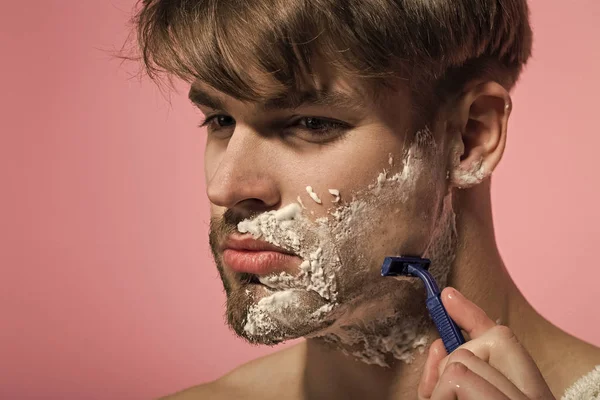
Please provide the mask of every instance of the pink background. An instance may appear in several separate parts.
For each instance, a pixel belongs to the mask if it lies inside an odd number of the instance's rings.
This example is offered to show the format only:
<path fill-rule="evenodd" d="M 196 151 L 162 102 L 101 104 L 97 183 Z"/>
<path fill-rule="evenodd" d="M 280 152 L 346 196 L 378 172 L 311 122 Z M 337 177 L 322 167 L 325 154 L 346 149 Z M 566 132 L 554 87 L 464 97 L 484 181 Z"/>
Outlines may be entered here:
<path fill-rule="evenodd" d="M 1 91 L 0 102 L 0 227 L 0 398 L 143 399 L 165 394 L 217 377 L 241 363 L 268 352 L 237 340 L 223 324 L 224 296 L 207 247 L 208 216 L 202 168 L 203 132 L 194 127 L 201 117 L 185 100 L 185 90 L 173 96 L 171 108 L 151 83 L 128 79 L 127 71 L 104 52 L 121 45 L 132 0 L 90 1 L 45 0 L 36 2 L 6 1 L 0 14 Z M 539 312 L 570 333 L 600 346 L 600 312 L 596 309 L 600 262 L 596 260 L 600 240 L 600 196 L 597 160 L 600 135 L 597 124 L 600 87 L 600 3 L 595 0 L 565 2 L 538 0 L 531 3 L 536 38 L 534 57 L 514 95 L 515 106 L 505 158 L 494 179 L 494 207 L 499 245 L 514 279 Z"/>

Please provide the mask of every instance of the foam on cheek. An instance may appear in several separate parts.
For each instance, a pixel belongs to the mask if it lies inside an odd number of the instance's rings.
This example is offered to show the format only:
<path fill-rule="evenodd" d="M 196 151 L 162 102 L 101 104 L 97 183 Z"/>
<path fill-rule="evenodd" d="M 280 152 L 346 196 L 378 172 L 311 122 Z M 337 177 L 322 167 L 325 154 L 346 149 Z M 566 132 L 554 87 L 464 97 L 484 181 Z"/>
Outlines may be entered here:
<path fill-rule="evenodd" d="M 382 207 L 390 204 L 406 202 L 414 189 L 419 175 L 422 170 L 419 159 L 414 157 L 415 149 L 411 148 L 402 160 L 402 170 L 394 174 L 386 169 L 379 173 L 375 181 L 364 190 L 358 194 L 348 203 L 337 207 L 329 212 L 331 219 L 329 227 L 337 242 L 343 242 L 352 236 L 357 236 L 357 227 L 361 227 L 361 231 L 373 224 L 371 216 L 375 213 L 382 212 Z M 390 153 L 388 163 L 393 166 L 393 158 Z"/>
<path fill-rule="evenodd" d="M 328 190 L 331 195 L 335 197 L 334 200 L 331 201 L 334 203 L 339 203 L 340 199 L 341 199 L 339 190 L 335 189 L 330 189 Z"/>
<path fill-rule="evenodd" d="M 415 153 L 419 151 L 414 145 L 407 151 L 402 159 L 402 169 L 396 173 L 384 169 L 375 180 L 363 190 L 356 192 L 348 203 L 338 204 L 328 210 L 327 216 L 310 222 L 299 197 L 298 201 L 279 210 L 264 213 L 251 220 L 244 220 L 237 225 L 241 233 L 248 233 L 298 254 L 302 259 L 298 275 L 283 272 L 260 277 L 261 283 L 276 291 L 251 306 L 248 313 L 245 331 L 250 336 L 279 335 L 278 325 L 287 323 L 301 314 L 309 320 L 317 322 L 327 320 L 338 306 L 337 300 L 336 274 L 341 270 L 341 261 L 338 255 L 340 245 L 351 239 L 360 243 L 371 240 L 373 234 L 378 231 L 373 215 L 381 215 L 386 206 L 407 200 L 414 191 L 420 175 L 426 167 L 424 158 Z M 411 363 L 415 349 L 422 351 L 428 340 L 420 331 L 423 321 L 394 320 L 392 324 L 379 322 L 378 316 L 369 315 L 371 329 L 365 330 L 361 323 L 344 327 L 344 331 L 353 335 L 328 333 L 325 339 L 338 344 L 343 351 L 366 363 L 385 366 L 387 355 Z M 302 290 L 317 293 L 323 302 L 304 313 L 293 312 L 307 307 L 298 295 Z M 357 273 L 356 268 L 361 268 L 363 272 L 373 267 L 367 262 L 359 262 L 355 269 L 345 273 Z M 339 190 L 333 189 L 328 191 L 338 202 L 341 195 Z M 319 204 L 312 194 L 318 198 L 310 186 L 308 194 Z M 388 164 L 392 167 L 394 163 L 393 157 L 389 155 Z M 383 331 L 377 329 L 381 326 L 393 327 Z"/>
<path fill-rule="evenodd" d="M 388 367 L 389 357 L 408 363 L 413 362 L 415 350 L 422 354 L 429 340 L 428 336 L 422 333 L 423 319 L 407 320 L 396 315 L 384 317 L 383 315 L 389 305 L 381 304 L 382 317 L 376 317 L 368 322 L 363 320 L 345 322 L 340 325 L 342 329 L 325 333 L 323 339 L 339 348 L 343 353 L 351 356 L 365 363 Z M 361 194 L 345 205 L 338 207 L 330 213 L 331 217 L 330 227 L 337 241 L 343 242 L 351 238 L 359 238 L 359 240 L 368 240 L 377 231 L 377 227 L 372 227 L 375 215 L 381 215 L 390 204 L 405 203 L 414 192 L 421 173 L 426 169 L 425 159 L 418 154 L 419 149 L 413 145 L 402 159 L 402 168 L 399 172 L 393 173 L 386 169 L 379 173 L 375 181 L 366 188 Z M 387 162 L 391 167 L 395 163 L 391 154 Z M 373 267 L 365 263 L 364 268 Z"/>
<path fill-rule="evenodd" d="M 375 184 L 368 185 L 374 195 L 379 195 L 383 187 L 387 184 L 391 184 L 395 183 L 401 185 L 405 185 L 410 182 L 414 183 L 415 179 L 410 179 L 415 176 L 418 171 L 415 170 L 415 165 L 411 165 L 411 157 L 413 157 L 413 152 L 410 150 L 403 160 L 403 167 L 402 171 L 390 176 L 387 170 L 382 171 L 378 176 Z M 406 201 L 410 193 L 408 188 L 402 188 L 406 190 L 399 191 L 394 194 L 400 195 L 399 199 L 402 203 Z"/>
<path fill-rule="evenodd" d="M 314 192 L 312 187 L 311 186 L 307 186 L 306 189 L 307 192 L 312 199 L 318 204 L 322 204 L 322 202 L 321 200 L 315 192 Z"/>

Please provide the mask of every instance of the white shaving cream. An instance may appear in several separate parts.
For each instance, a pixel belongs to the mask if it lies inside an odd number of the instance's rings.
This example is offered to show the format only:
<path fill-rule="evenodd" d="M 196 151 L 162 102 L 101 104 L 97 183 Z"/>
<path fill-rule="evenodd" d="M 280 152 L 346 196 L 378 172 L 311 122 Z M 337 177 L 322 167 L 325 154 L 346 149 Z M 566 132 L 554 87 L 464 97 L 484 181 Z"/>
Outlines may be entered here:
<path fill-rule="evenodd" d="M 322 205 L 322 201 L 321 200 L 315 192 L 314 192 L 312 187 L 307 185 L 306 190 L 311 198 L 317 203 Z"/>
<path fill-rule="evenodd" d="M 323 217 L 311 222 L 303 211 L 304 206 L 298 196 L 298 203 L 292 203 L 276 211 L 269 211 L 249 220 L 238 223 L 238 232 L 247 233 L 297 254 L 302 259 L 297 276 L 284 272 L 259 277 L 260 281 L 273 292 L 250 307 L 244 329 L 248 336 L 277 335 L 277 326 L 294 317 L 294 310 L 303 305 L 298 303 L 300 290 L 316 293 L 321 300 L 310 313 L 310 318 L 316 321 L 323 321 L 335 313 L 337 303 L 336 276 L 341 269 L 340 258 L 334 241 L 343 241 L 352 236 L 355 225 L 369 223 L 360 219 L 369 207 L 376 207 L 358 196 L 348 203 L 337 205 L 328 211 L 328 217 Z M 352 335 L 327 333 L 324 339 L 339 346 L 346 353 L 366 363 L 387 366 L 386 357 L 390 356 L 408 363 L 412 361 L 414 350 L 422 351 L 428 342 L 428 337 L 422 334 L 422 321 L 399 321 L 394 321 L 393 328 L 384 334 L 371 333 L 357 328 L 351 328 Z M 389 187 L 388 201 L 405 202 L 415 186 L 418 173 L 422 166 L 422 157 L 412 157 L 416 148 L 411 147 L 402 160 L 403 168 L 399 173 L 393 174 L 386 170 L 382 171 L 364 193 L 378 196 Z M 442 255 L 433 254 L 428 257 L 449 264 L 452 256 L 445 256 L 450 246 L 443 242 L 439 251 Z M 310 185 L 305 190 L 316 203 L 323 204 Z M 329 193 L 339 201 L 339 189 L 329 189 Z M 389 164 L 393 166 L 393 158 L 390 153 Z M 452 215 L 447 224 L 455 223 Z"/>

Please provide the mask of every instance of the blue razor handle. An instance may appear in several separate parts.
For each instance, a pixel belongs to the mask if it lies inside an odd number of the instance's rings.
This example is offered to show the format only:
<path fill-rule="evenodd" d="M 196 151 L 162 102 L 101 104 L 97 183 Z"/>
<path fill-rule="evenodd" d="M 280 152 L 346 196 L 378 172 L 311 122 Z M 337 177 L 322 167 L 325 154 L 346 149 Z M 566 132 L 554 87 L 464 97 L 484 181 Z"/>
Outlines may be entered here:
<path fill-rule="evenodd" d="M 449 354 L 465 342 L 465 340 L 460 329 L 447 312 L 441 300 L 441 293 L 433 277 L 428 271 L 431 261 L 428 259 L 417 257 L 386 257 L 381 268 L 381 276 L 410 276 L 420 278 L 424 283 L 427 293 L 426 306 L 433 321 L 443 341 L 446 351 Z"/>
<path fill-rule="evenodd" d="M 449 354 L 461 345 L 465 343 L 465 340 L 458 326 L 448 314 L 442 303 L 440 295 L 426 299 L 426 305 L 443 342 L 447 353 Z"/>

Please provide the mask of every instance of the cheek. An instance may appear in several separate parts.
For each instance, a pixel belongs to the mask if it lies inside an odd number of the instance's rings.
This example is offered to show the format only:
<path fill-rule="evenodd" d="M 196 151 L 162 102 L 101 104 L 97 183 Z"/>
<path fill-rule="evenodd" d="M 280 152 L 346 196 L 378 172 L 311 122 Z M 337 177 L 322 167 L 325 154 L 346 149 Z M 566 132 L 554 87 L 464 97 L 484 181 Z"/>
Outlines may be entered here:
<path fill-rule="evenodd" d="M 422 255 L 430 241 L 437 219 L 440 214 L 445 192 L 445 174 L 436 168 L 432 168 L 423 160 L 418 160 L 409 165 L 410 170 L 400 179 L 394 180 L 395 175 L 388 173 L 380 188 L 374 186 L 356 199 L 365 203 L 363 210 L 350 225 L 351 234 L 339 245 L 349 251 L 360 251 L 367 262 L 368 268 L 376 270 L 384 256 L 401 255 Z"/>
<path fill-rule="evenodd" d="M 446 194 L 446 174 L 444 169 L 435 167 L 430 163 L 428 167 L 423 167 L 406 201 L 403 205 L 404 209 L 400 216 L 405 221 L 405 225 L 408 231 L 405 235 L 406 239 L 406 248 L 411 250 L 414 255 L 421 255 L 429 243 L 436 227 L 436 224 L 442 212 L 444 199 Z"/>
<path fill-rule="evenodd" d="M 384 258 L 388 256 L 422 256 L 432 240 L 438 211 L 443 197 L 429 179 L 424 179 L 411 191 L 399 189 L 395 194 L 393 190 L 383 192 L 378 196 L 373 196 L 367 209 L 351 226 L 352 230 L 349 235 L 341 240 L 337 240 L 337 245 L 342 261 L 342 268 L 337 275 L 338 285 L 341 298 L 348 299 L 359 296 L 376 297 L 385 292 L 389 281 L 381 280 L 380 270 Z M 394 289 L 395 281 L 389 284 Z"/>
<path fill-rule="evenodd" d="M 349 204 L 353 199 L 363 197 L 366 192 L 370 191 L 369 186 L 377 183 L 377 176 L 385 170 L 392 174 L 401 166 L 401 156 L 403 148 L 403 141 L 388 129 L 362 128 L 354 131 L 342 140 L 309 154 L 302 154 L 301 162 L 291 162 L 282 168 L 287 174 L 287 178 L 283 182 L 282 192 L 294 194 L 286 196 L 288 201 L 296 201 L 298 194 L 310 215 L 317 217 L 322 217 L 333 211 L 340 206 Z M 321 202 L 317 204 L 307 191 L 305 186 L 310 186 Z M 335 193 L 339 192 L 339 197 L 330 193 L 330 189 Z M 392 165 L 390 165 L 390 154 L 392 154 Z M 288 168 L 293 165 L 293 169 Z"/>
<path fill-rule="evenodd" d="M 378 264 L 387 256 L 421 256 L 428 245 L 435 223 L 437 204 L 434 200 L 437 196 L 432 192 L 417 191 L 401 194 L 408 197 L 405 201 L 389 202 L 380 204 L 369 218 L 373 225 L 371 239 L 367 241 L 372 252 L 375 256 Z"/>

